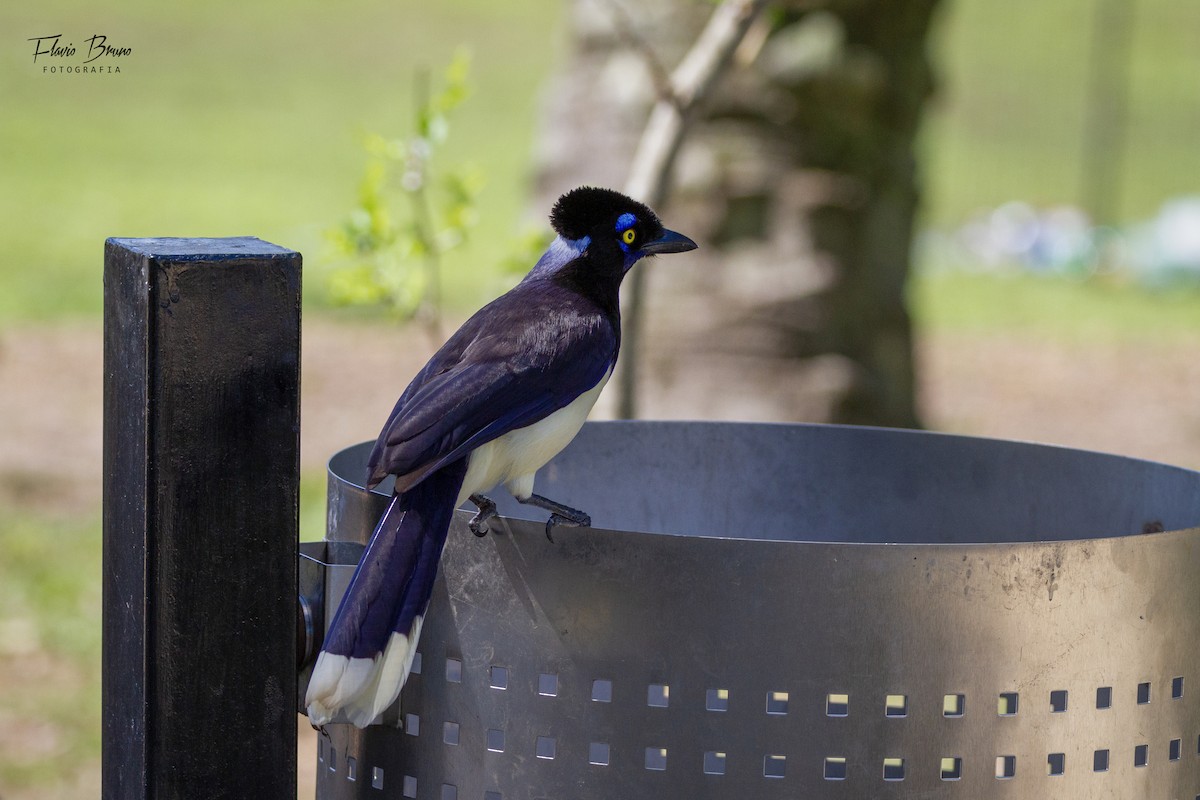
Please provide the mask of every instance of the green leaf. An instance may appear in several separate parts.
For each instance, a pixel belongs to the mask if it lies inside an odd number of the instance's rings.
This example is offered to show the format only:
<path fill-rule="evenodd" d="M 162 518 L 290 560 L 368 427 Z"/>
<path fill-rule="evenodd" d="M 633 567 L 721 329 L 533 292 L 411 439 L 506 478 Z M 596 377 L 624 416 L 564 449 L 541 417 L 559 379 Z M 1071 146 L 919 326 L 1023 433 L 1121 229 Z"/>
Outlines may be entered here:
<path fill-rule="evenodd" d="M 334 271 L 330 278 L 330 296 L 338 304 L 383 306 L 402 317 L 431 313 L 436 318 L 441 309 L 425 307 L 438 302 L 438 292 L 433 292 L 443 254 L 463 244 L 477 221 L 476 199 L 484 183 L 479 169 L 459 164 L 444 169 L 434 163 L 435 150 L 449 137 L 451 112 L 469 96 L 469 53 L 460 47 L 445 70 L 441 88 L 431 96 L 427 91 L 427 72 L 422 71 L 416 76 L 418 103 L 414 113 L 413 133 L 407 140 L 371 132 L 362 139 L 368 158 L 358 190 L 358 205 L 328 237 L 335 250 L 350 262 Z"/>

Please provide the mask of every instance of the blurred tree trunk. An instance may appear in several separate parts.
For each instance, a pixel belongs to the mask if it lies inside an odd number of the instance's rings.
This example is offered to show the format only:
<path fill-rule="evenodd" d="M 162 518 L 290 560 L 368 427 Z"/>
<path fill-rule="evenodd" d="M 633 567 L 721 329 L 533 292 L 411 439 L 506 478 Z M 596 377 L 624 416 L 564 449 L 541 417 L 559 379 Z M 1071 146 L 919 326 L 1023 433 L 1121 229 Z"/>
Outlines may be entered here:
<path fill-rule="evenodd" d="M 659 210 L 671 225 L 701 240 L 705 248 L 693 257 L 657 260 L 638 268 L 647 270 L 645 338 L 639 357 L 640 415 L 658 417 L 716 417 L 916 426 L 911 325 L 904 298 L 919 192 L 914 143 L 934 79 L 926 51 L 936 0 L 832 0 L 773 6 L 739 52 L 741 64 L 726 79 L 693 128 L 681 154 L 668 207 Z M 615 25 L 610 0 L 576 0 L 573 9 L 574 52 L 548 99 L 538 185 L 543 206 L 561 191 L 584 182 L 621 187 L 654 91 L 645 59 Z M 655 48 L 670 69 L 712 11 L 711 4 L 655 0 L 636 6 L 636 34 Z"/>

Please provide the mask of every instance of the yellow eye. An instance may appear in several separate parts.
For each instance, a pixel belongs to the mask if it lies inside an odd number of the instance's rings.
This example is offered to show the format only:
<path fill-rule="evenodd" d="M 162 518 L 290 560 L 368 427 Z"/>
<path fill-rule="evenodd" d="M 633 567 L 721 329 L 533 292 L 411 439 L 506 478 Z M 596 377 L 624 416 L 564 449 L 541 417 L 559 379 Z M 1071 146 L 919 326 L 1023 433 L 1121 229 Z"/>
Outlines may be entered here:
<path fill-rule="evenodd" d="M 622 236 L 623 241 L 627 244 L 631 244 L 635 241 L 636 237 L 636 233 L 634 229 L 630 227 L 630 229 L 625 230 Z"/>

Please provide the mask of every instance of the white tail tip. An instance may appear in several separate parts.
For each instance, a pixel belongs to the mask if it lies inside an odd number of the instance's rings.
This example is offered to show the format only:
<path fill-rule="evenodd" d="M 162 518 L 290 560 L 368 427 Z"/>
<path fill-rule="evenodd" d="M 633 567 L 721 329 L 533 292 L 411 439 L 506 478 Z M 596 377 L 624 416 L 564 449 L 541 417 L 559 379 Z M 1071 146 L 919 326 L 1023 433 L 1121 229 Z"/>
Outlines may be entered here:
<path fill-rule="evenodd" d="M 372 658 L 356 658 L 321 652 L 313 669 L 305 700 L 311 724 L 318 726 L 328 724 L 342 711 L 357 728 L 365 728 L 396 700 L 410 673 L 424 618 L 417 615 L 409 635 L 393 633 L 382 653 Z"/>

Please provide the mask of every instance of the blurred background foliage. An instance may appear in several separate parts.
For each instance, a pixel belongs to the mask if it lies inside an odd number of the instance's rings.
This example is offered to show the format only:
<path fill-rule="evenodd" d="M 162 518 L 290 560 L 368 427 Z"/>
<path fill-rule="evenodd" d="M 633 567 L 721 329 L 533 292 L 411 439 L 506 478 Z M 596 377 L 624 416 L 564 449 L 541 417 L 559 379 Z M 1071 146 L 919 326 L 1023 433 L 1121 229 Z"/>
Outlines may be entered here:
<path fill-rule="evenodd" d="M 420 316 L 435 341 L 441 338 L 441 301 L 442 261 L 447 254 L 466 243 L 478 216 L 474 204 L 483 180 L 478 168 L 468 165 L 446 166 L 435 161 L 435 154 L 448 138 L 451 114 L 468 96 L 469 56 L 461 49 L 447 68 L 438 91 L 431 91 L 429 71 L 420 68 L 414 79 L 414 124 L 409 138 L 389 138 L 377 133 L 368 134 L 364 145 L 370 159 L 360 185 L 358 206 L 329 235 L 337 254 L 349 263 L 335 268 L 330 280 L 330 295 L 333 303 L 362 306 L 383 305 L 402 320 Z"/>
<path fill-rule="evenodd" d="M 418 310 L 429 282 L 428 255 L 435 248 L 446 317 L 463 316 L 513 282 L 545 241 L 545 210 L 527 204 L 540 93 L 566 52 L 565 5 L 547 0 L 502 4 L 474 1 L 356 0 L 332 8 L 324 2 L 163 4 L 136 0 L 113 6 L 50 0 L 0 6 L 0 315 L 0 372 L 8 381 L 64 383 L 43 402 L 50 407 L 80 400 L 93 410 L 47 429 L 36 454 L 10 452 L 0 474 L 0 798 L 94 797 L 99 777 L 99 522 L 97 490 L 76 504 L 58 502 L 65 470 L 21 471 L 25 461 L 78 461 L 78 443 L 95 440 L 99 417 L 98 367 L 84 376 L 63 375 L 53 357 L 39 360 L 45 376 L 4 371 L 36 337 L 64 342 L 57 353 L 83 347 L 98 359 L 102 242 L 106 236 L 256 235 L 305 253 L 305 329 L 321 319 L 386 320 Z M 1096 136 L 1091 93 L 1099 12 L 1115 2 L 1129 9 L 1127 59 L 1115 73 L 1127 101 L 1105 223 L 1124 230 L 1152 224 L 1166 202 L 1200 193 L 1200 4 L 1163 0 L 945 0 L 932 42 L 939 84 L 920 142 L 925 189 L 920 245 L 908 296 L 919 333 L 1021 333 L 1056 341 L 1194 341 L 1200 330 L 1200 294 L 1185 282 L 1146 283 L 1092 270 L 1038 270 L 1017 248 L 978 250 L 972 231 L 1012 228 L 996 211 L 1017 201 L 1036 214 L 1063 205 L 1087 210 L 1089 141 Z M 45 75 L 25 39 L 59 32 L 80 39 L 99 31 L 133 50 L 117 75 Z M 323 530 L 323 477 L 318 466 L 304 472 L 303 530 L 309 539 Z M 403 189 L 417 152 L 422 186 L 439 220 L 419 229 Z M 381 313 L 339 308 L 348 299 L 380 301 Z M 470 53 L 470 71 L 452 56 L 459 47 Z M 8 448 L 29 440 L 5 431 Z M 421 99 L 421 73 L 430 75 L 427 99 Z"/>
<path fill-rule="evenodd" d="M 454 111 L 453 134 L 438 148 L 442 164 L 478 168 L 466 181 L 476 223 L 468 240 L 445 257 L 443 296 L 461 311 L 475 307 L 505 284 L 503 264 L 520 225 L 539 224 L 544 210 L 526 208 L 539 91 L 564 50 L 561 4 L 542 0 L 502 7 L 471 0 L 440 4 L 355 2 L 333 14 L 319 2 L 299 2 L 282 12 L 273 4 L 212 3 L 175 8 L 139 1 L 108 10 L 60 0 L 31 6 L 11 4 L 0 10 L 0 21 L 12 40 L 0 49 L 0 137 L 7 157 L 0 161 L 0 219 L 5 220 L 4 264 L 0 264 L 0 325 L 100 314 L 98 244 L 108 235 L 259 235 L 305 252 L 307 309 L 330 308 L 337 298 L 323 272 L 336 260 L 322 234 L 354 207 L 368 157 L 361 146 L 373 133 L 392 139 L 414 129 L 414 75 L 442 70 L 460 46 L 472 53 L 471 100 Z M 926 188 L 923 217 L 927 226 L 948 230 L 1009 201 L 1024 200 L 1039 208 L 1082 203 L 1092 16 L 1102 0 L 996 3 L 947 1 L 933 37 L 940 85 L 921 142 Z M 1119 162 L 1118 220 L 1127 225 L 1152 218 L 1168 199 L 1197 193 L 1200 51 L 1193 46 L 1200 6 L 1168 0 L 1135 0 L 1127 72 L 1128 117 Z M 23 37 L 96 28 L 135 47 L 120 76 L 42 75 Z"/>
<path fill-rule="evenodd" d="M 508 241 L 521 218 L 539 85 L 565 44 L 556 37 L 561 10 L 546 0 L 503 6 L 475 1 L 438 4 L 365 0 L 337 8 L 315 2 L 253 4 L 220 2 L 174 7 L 140 1 L 109 9 L 55 0 L 34 7 L 9 4 L 0 10 L 0 26 L 10 34 L 0 53 L 0 138 L 6 155 L 0 163 L 0 215 L 5 221 L 4 263 L 0 267 L 0 324 L 100 314 L 100 248 L 106 235 L 256 235 L 301 250 L 306 256 L 306 308 L 332 305 L 325 269 L 332 258 L 324 233 L 353 207 L 368 157 L 361 144 L 371 134 L 402 138 L 414 129 L 414 78 L 423 70 L 440 77 L 459 46 L 471 52 L 472 96 L 439 154 L 445 164 L 485 166 L 487 186 L 479 193 L 475 241 L 447 258 L 445 295 L 465 309 L 496 289 L 493 242 Z M 93 29 L 109 31 L 110 39 L 134 47 L 119 75 L 42 75 L 25 37 L 61 32 L 82 37 Z"/>

